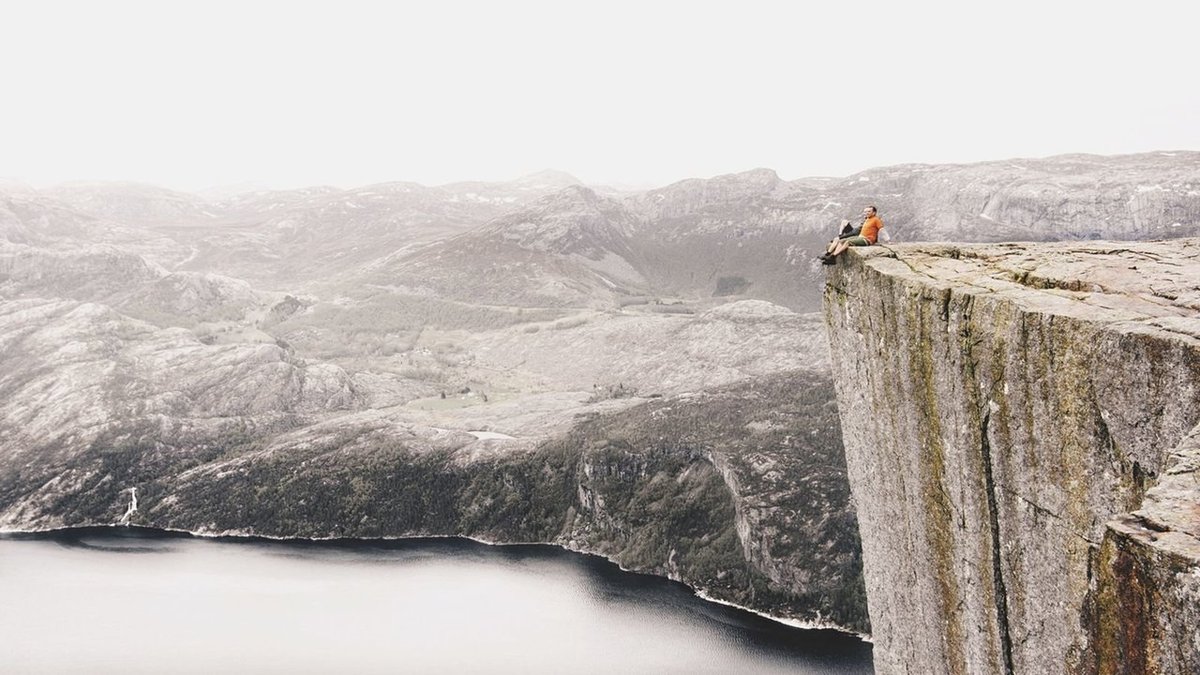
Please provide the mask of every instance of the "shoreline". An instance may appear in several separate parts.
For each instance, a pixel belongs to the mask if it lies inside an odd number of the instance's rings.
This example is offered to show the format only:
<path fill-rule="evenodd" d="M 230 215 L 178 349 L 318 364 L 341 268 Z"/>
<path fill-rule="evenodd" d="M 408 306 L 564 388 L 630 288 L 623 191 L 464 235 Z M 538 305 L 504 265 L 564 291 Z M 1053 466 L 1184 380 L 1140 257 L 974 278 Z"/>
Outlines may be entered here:
<path fill-rule="evenodd" d="M 344 543 L 397 542 L 451 539 L 464 540 L 491 547 L 530 546 L 547 547 L 600 559 L 615 566 L 622 572 L 664 579 L 683 585 L 701 600 L 747 612 L 791 628 L 816 631 L 828 630 L 854 637 L 868 644 L 873 644 L 872 637 L 836 625 L 822 622 L 809 622 L 787 617 L 778 616 L 711 596 L 704 590 L 671 575 L 663 575 L 627 568 L 606 555 L 571 547 L 561 543 L 537 541 L 520 542 L 487 540 L 476 536 L 439 534 L 391 535 L 376 537 L 305 537 L 270 535 L 247 532 L 243 530 L 227 530 L 219 532 L 193 531 L 184 529 L 107 523 L 99 524 L 15 530 L 0 528 L 0 539 L 32 539 L 40 536 L 81 532 L 89 530 L 134 531 L 185 538 L 207 539 L 216 541 L 227 540 L 231 543 L 246 543 L 256 541 L 279 543 Z"/>

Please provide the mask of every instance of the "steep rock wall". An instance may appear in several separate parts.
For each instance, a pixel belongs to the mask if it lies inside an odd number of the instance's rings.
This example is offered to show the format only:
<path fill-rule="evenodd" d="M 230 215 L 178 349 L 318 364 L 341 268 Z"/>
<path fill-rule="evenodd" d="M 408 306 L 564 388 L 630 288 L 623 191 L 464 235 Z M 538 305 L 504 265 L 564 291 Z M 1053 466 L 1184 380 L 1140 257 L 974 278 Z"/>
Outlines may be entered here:
<path fill-rule="evenodd" d="M 1195 614 L 1197 561 L 1195 517 L 1196 462 L 1181 461 L 1180 442 L 1200 420 L 1200 241 L 1186 240 L 1165 244 L 913 245 L 851 252 L 830 273 L 824 300 L 851 484 L 859 518 L 878 673 L 1006 673 L 1116 672 L 1139 658 L 1149 672 L 1182 672 L 1200 662 L 1194 627 L 1184 617 Z M 1145 501 L 1175 515 L 1151 523 L 1139 509 Z M 1121 631 L 1133 634 L 1123 650 L 1112 648 Z M 1136 596 L 1121 585 L 1137 579 L 1145 593 Z"/>

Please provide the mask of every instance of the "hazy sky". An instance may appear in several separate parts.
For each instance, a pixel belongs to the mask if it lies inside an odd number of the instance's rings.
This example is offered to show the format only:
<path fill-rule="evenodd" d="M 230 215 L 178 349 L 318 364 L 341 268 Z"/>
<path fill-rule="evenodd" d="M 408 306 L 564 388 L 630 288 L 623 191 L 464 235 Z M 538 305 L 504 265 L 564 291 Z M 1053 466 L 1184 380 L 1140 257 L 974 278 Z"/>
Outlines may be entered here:
<path fill-rule="evenodd" d="M 656 184 L 765 166 L 787 178 L 848 174 L 868 167 L 907 162 L 957 162 L 1077 152 L 1111 153 L 1200 148 L 1200 62 L 1194 33 L 1200 13 L 1185 2 L 835 2 L 689 2 L 512 2 L 460 3 L 430 0 L 418 3 L 4 2 L 0 12 L 0 175 L 39 183 L 69 179 L 138 180 L 187 189 L 247 182 L 283 187 L 322 183 L 348 186 L 395 179 L 434 184 L 463 179 L 504 179 L 553 166 L 593 183 Z"/>

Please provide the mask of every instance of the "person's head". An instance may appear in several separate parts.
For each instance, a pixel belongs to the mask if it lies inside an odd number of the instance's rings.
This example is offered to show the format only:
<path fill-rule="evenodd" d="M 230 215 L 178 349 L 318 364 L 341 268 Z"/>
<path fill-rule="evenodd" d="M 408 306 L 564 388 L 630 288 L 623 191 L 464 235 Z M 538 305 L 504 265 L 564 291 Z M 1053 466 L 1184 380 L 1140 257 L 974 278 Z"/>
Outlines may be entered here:
<path fill-rule="evenodd" d="M 870 205 L 865 207 L 862 214 L 866 217 L 871 217 L 876 215 L 877 213 L 876 207 L 874 205 Z"/>

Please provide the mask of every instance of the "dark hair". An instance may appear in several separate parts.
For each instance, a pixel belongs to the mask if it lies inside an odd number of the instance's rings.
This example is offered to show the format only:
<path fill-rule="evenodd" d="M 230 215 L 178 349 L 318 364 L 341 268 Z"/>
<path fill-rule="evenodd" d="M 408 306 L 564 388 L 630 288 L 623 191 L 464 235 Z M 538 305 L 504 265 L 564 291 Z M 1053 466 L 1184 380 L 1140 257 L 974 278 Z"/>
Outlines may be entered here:
<path fill-rule="evenodd" d="M 877 213 L 877 209 L 875 205 L 870 205 L 866 208 L 869 208 L 873 213 Z"/>

